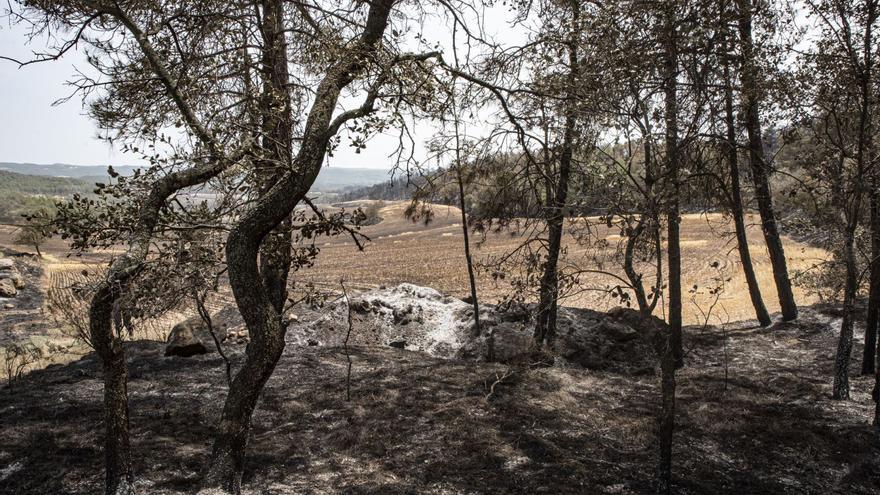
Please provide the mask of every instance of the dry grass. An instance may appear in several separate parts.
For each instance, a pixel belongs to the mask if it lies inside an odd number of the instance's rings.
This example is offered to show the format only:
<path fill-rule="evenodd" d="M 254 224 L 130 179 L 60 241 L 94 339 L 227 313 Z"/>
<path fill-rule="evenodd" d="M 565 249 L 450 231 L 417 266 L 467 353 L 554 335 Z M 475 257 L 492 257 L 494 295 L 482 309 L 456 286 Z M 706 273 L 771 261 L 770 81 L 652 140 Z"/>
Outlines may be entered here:
<path fill-rule="evenodd" d="M 295 274 L 292 278 L 298 282 L 310 282 L 327 287 L 336 287 L 341 276 L 345 276 L 354 287 L 372 287 L 407 282 L 427 286 L 458 296 L 468 295 L 467 273 L 463 253 L 459 210 L 453 207 L 437 206 L 435 221 L 426 226 L 403 218 L 404 203 L 390 203 L 379 212 L 383 222 L 363 230 L 372 240 L 363 252 L 358 252 L 352 240 L 340 237 L 321 243 L 322 252 L 314 268 Z M 737 321 L 755 318 L 731 232 L 732 226 L 719 214 L 687 214 L 682 220 L 683 286 L 688 298 L 687 289 L 695 285 L 707 287 L 719 273 L 711 265 L 717 261 L 724 276 L 730 278 L 716 311 L 726 321 Z M 757 219 L 751 216 L 748 235 L 756 270 L 766 304 L 771 312 L 779 311 L 771 268 Z M 591 256 L 608 257 L 620 241 L 619 231 L 602 226 L 597 229 L 596 236 L 607 239 L 610 247 L 603 253 L 577 244 L 572 236 L 567 236 L 568 262 L 581 268 L 595 269 Z M 784 238 L 790 273 L 806 269 L 828 256 L 825 251 Z M 520 243 L 522 238 L 500 233 L 491 235 L 473 251 L 476 260 L 506 252 Z M 617 301 L 603 291 L 585 290 L 562 303 L 568 306 L 605 310 L 615 305 Z M 487 273 L 481 273 L 478 280 L 478 289 L 488 303 L 496 301 L 506 293 L 508 286 L 496 284 Z M 594 275 L 581 281 L 592 289 L 603 289 L 616 283 L 611 276 Z M 703 324 L 701 311 L 689 301 L 685 301 L 684 315 L 686 324 Z M 800 305 L 816 303 L 817 298 L 796 287 L 795 296 Z M 605 268 L 622 276 L 621 268 L 606 263 Z M 705 310 L 709 297 L 697 296 L 697 302 Z"/>

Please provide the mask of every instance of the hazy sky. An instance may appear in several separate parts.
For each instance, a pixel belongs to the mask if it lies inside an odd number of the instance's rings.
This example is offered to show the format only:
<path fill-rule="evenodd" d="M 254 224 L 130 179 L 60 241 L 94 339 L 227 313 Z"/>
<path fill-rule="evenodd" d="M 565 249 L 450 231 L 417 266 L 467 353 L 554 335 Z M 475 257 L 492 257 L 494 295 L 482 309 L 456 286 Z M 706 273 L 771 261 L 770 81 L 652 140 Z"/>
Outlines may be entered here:
<path fill-rule="evenodd" d="M 74 73 L 73 66 L 88 67 L 81 53 L 69 53 L 62 60 L 29 65 L 20 69 L 10 61 L 0 60 L 0 162 L 63 163 L 80 165 L 141 164 L 137 157 L 116 151 L 105 142 L 96 139 L 97 128 L 85 114 L 79 97 L 52 107 L 53 102 L 69 94 L 71 89 L 64 84 Z M 329 162 L 331 166 L 348 167 L 364 167 L 390 169 L 393 161 L 386 156 L 397 146 L 397 137 L 378 136 L 359 154 L 353 153 L 345 140 Z M 4 22 L 0 24 L 0 55 L 23 59 L 29 58 L 32 49 L 39 50 L 43 48 L 42 44 L 26 45 L 26 31 L 18 26 L 10 26 Z M 423 129 L 419 132 L 421 141 L 431 135 L 430 130 Z"/>

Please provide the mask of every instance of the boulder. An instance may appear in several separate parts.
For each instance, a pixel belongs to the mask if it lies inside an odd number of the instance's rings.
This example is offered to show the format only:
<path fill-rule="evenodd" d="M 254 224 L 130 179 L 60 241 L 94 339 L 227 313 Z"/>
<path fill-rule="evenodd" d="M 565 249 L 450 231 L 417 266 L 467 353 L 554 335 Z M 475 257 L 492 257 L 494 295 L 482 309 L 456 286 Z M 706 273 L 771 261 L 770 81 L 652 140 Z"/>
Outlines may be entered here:
<path fill-rule="evenodd" d="M 25 286 L 25 282 L 23 276 L 17 270 L 13 269 L 0 269 L 0 280 L 9 279 L 17 289 L 23 289 Z"/>
<path fill-rule="evenodd" d="M 8 279 L 0 279 L 0 297 L 7 298 L 11 298 L 17 296 L 17 289 L 13 281 L 7 278 Z"/>
<path fill-rule="evenodd" d="M 15 268 L 15 263 L 13 259 L 9 258 L 0 258 L 0 270 L 11 270 Z"/>
<path fill-rule="evenodd" d="M 193 326 L 189 325 L 188 321 L 177 324 L 172 330 L 166 343 L 164 356 L 171 356 L 190 357 L 195 355 L 208 353 L 210 348 L 205 345 L 195 334 Z"/>
<path fill-rule="evenodd" d="M 176 324 L 169 334 L 165 347 L 165 356 L 174 356 L 189 357 L 195 355 L 216 352 L 216 344 L 207 326 L 199 316 L 194 316 Z M 228 336 L 230 324 L 229 319 L 215 314 L 212 318 L 212 325 L 217 339 L 224 340 L 224 336 Z"/>

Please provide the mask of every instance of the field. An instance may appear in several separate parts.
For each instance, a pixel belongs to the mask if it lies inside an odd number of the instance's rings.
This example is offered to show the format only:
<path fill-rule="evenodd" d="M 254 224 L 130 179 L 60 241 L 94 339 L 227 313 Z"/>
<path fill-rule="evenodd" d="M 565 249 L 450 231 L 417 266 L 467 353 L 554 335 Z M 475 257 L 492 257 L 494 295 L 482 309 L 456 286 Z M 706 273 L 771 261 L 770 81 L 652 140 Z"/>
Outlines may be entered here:
<path fill-rule="evenodd" d="M 315 266 L 292 274 L 291 279 L 295 286 L 311 283 L 322 289 L 337 290 L 342 277 L 350 288 L 363 289 L 406 282 L 427 286 L 458 296 L 469 294 L 463 251 L 459 209 L 438 205 L 433 221 L 428 225 L 410 222 L 403 214 L 406 202 L 384 204 L 378 212 L 383 221 L 362 230 L 371 239 L 361 253 L 351 239 L 343 236 L 318 240 L 321 252 Z M 752 319 L 753 315 L 737 255 L 726 221 L 718 214 L 701 215 L 689 214 L 682 219 L 683 278 L 686 298 L 684 310 L 686 324 L 702 324 L 713 299 L 703 292 L 720 276 L 726 281 L 718 303 L 712 311 L 712 324 Z M 71 289 L 88 277 L 98 276 L 113 253 L 107 251 L 69 257 L 66 245 L 59 239 L 51 239 L 43 248 L 45 255 L 32 281 L 42 290 L 17 308 L 4 310 L 0 345 L 9 340 L 60 338 L 54 316 L 59 316 L 45 296 L 59 304 L 84 306 Z M 570 234 L 566 238 L 567 253 L 564 265 L 568 269 L 595 269 L 596 259 L 605 260 L 604 269 L 621 274 L 621 269 L 607 261 L 620 240 L 618 230 L 600 226 L 593 233 L 594 238 L 607 240 L 607 248 L 580 246 Z M 581 277 L 582 289 L 564 300 L 563 305 L 596 309 L 607 309 L 620 303 L 606 290 L 617 283 L 612 276 L 589 274 Z M 778 310 L 770 267 L 759 229 L 752 225 L 749 232 L 752 251 L 766 304 L 772 313 Z M 473 254 L 476 261 L 507 252 L 523 240 L 507 233 L 493 233 L 483 238 L 475 235 Z M 787 239 L 785 243 L 791 274 L 807 269 L 828 256 L 824 251 Z M 137 337 L 161 340 L 175 323 L 196 312 L 184 306 L 180 309 L 157 320 L 138 322 Z M 493 280 L 487 271 L 478 272 L 478 291 L 484 302 L 494 303 L 509 292 L 509 282 Z M 27 252 L 28 247 L 12 245 L 13 229 L 3 225 L 0 229 L 0 246 Z M 234 302 L 227 289 L 210 301 L 209 307 L 215 311 Z M 816 297 L 796 286 L 795 293 L 800 305 L 816 303 Z M 686 292 L 695 285 L 699 286 L 700 295 Z"/>
<path fill-rule="evenodd" d="M 469 294 L 459 210 L 453 207 L 436 206 L 434 221 L 427 225 L 411 222 L 403 217 L 404 203 L 391 203 L 379 210 L 382 222 L 363 230 L 372 239 L 360 253 L 350 238 L 336 238 L 320 244 L 322 251 L 315 266 L 291 277 L 298 282 L 308 281 L 323 287 L 337 287 L 342 276 L 354 287 L 369 287 L 407 282 L 428 286 L 458 296 Z M 684 310 L 685 324 L 701 324 L 712 298 L 705 294 L 696 294 L 694 303 L 687 289 L 697 285 L 703 293 L 720 274 L 727 281 L 714 313 L 725 323 L 755 318 L 731 233 L 732 228 L 720 214 L 686 214 L 682 220 L 683 285 L 686 297 Z M 609 241 L 607 249 L 580 246 L 570 234 L 566 238 L 568 268 L 596 269 L 593 259 L 608 259 L 620 239 L 618 230 L 600 226 L 593 236 Z M 595 309 L 607 309 L 619 303 L 605 289 L 617 283 L 613 277 L 605 275 L 585 275 L 580 279 L 584 289 L 564 301 L 563 305 Z M 749 237 L 751 250 L 765 301 L 771 313 L 779 311 L 770 264 L 756 217 L 749 217 Z M 784 238 L 789 270 L 792 274 L 808 269 L 828 256 L 825 251 Z M 521 238 L 504 233 L 490 235 L 472 251 L 475 262 L 507 252 L 522 242 Z M 509 291 L 509 283 L 494 281 L 488 272 L 480 271 L 478 279 L 478 294 L 488 302 L 495 302 Z M 816 297 L 795 286 L 795 295 L 800 305 L 816 303 Z M 604 269 L 622 275 L 622 269 L 606 262 Z M 711 267 L 717 261 L 718 269 Z"/>

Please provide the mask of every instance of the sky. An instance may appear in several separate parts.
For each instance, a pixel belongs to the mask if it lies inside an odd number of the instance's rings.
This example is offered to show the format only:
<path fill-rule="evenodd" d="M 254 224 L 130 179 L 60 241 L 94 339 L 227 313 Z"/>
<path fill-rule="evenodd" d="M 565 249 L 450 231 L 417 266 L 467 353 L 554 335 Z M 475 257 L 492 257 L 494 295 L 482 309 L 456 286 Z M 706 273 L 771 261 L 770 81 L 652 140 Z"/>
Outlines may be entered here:
<path fill-rule="evenodd" d="M 96 138 L 98 129 L 86 115 L 79 97 L 53 106 L 53 102 L 69 95 L 71 89 L 64 84 L 74 73 L 74 66 L 86 67 L 85 56 L 75 51 L 56 61 L 29 65 L 22 68 L 7 60 L 0 60 L 0 162 L 22 162 L 44 164 L 61 163 L 79 165 L 140 165 L 144 163 L 134 155 L 124 154 Z M 397 137 L 388 135 L 374 138 L 365 150 L 355 154 L 345 139 L 329 162 L 329 166 L 391 169 L 394 160 L 387 157 L 398 145 Z M 10 26 L 5 22 L 0 22 L 0 55 L 21 59 L 29 58 L 32 51 L 44 48 L 39 42 L 26 46 L 26 30 L 19 26 Z M 430 129 L 419 127 L 417 154 L 424 155 L 422 141 L 432 134 Z"/>
<path fill-rule="evenodd" d="M 11 62 L 0 59 L 0 162 L 60 163 L 80 165 L 143 165 L 137 156 L 122 153 L 96 137 L 98 130 L 92 121 L 86 116 L 80 99 L 76 97 L 53 107 L 53 102 L 70 94 L 71 90 L 65 83 L 74 73 L 74 67 L 89 68 L 82 53 L 70 52 L 58 61 L 38 63 L 21 68 Z M 387 156 L 399 146 L 396 130 L 392 130 L 390 135 L 374 137 L 360 153 L 355 153 L 345 139 L 329 161 L 329 166 L 392 169 L 394 159 Z M 4 18 L 0 23 L 0 55 L 25 60 L 32 57 L 32 51 L 44 49 L 45 40 L 38 40 L 27 46 L 26 28 L 9 24 Z M 509 32 L 501 7 L 495 15 L 487 15 L 484 26 L 494 37 L 515 38 L 520 34 Z M 444 45 L 451 45 L 451 31 L 435 18 L 425 22 L 422 28 L 427 37 Z M 418 160 L 425 159 L 424 141 L 431 137 L 436 129 L 421 123 L 413 129 L 416 143 L 415 155 Z M 359 103 L 359 99 L 347 102 L 350 106 Z"/>

